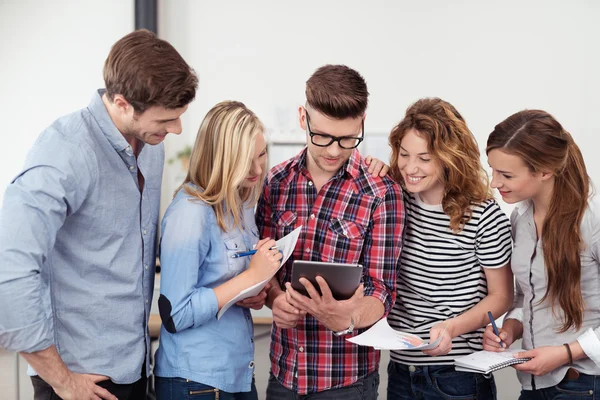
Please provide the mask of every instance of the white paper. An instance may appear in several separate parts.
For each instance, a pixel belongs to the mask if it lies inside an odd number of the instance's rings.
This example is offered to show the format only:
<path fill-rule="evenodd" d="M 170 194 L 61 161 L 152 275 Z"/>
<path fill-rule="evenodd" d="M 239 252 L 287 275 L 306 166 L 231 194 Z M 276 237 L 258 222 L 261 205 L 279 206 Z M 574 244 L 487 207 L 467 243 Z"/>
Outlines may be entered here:
<path fill-rule="evenodd" d="M 348 341 L 359 345 L 372 347 L 381 350 L 421 350 L 432 349 L 438 346 L 441 341 L 443 335 L 441 335 L 433 342 L 429 343 L 417 336 L 406 332 L 397 331 L 390 327 L 386 318 L 383 318 L 366 331 L 359 335 L 346 339 Z"/>
<path fill-rule="evenodd" d="M 258 295 L 266 285 L 277 272 L 277 271 L 267 279 L 241 291 L 241 292 L 223 306 L 217 315 L 217 319 L 220 319 L 225 312 L 233 305 L 239 301 Z M 282 267 L 292 254 L 296 245 L 302 226 L 300 226 L 290 233 L 277 241 L 276 242 L 277 248 L 281 251 L 283 256 L 281 261 L 280 268 Z"/>

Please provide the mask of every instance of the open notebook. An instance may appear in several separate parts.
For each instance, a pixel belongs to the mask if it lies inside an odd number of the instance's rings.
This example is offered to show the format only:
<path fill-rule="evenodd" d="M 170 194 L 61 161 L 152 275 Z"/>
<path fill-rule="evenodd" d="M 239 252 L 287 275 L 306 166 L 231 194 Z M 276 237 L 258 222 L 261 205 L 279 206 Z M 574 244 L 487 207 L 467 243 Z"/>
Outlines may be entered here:
<path fill-rule="evenodd" d="M 495 371 L 515 364 L 519 364 L 527 362 L 531 358 L 514 358 L 512 354 L 516 353 L 526 351 L 522 349 L 508 349 L 503 352 L 480 351 L 468 355 L 455 358 L 455 370 L 460 371 L 480 373 L 488 374 Z"/>

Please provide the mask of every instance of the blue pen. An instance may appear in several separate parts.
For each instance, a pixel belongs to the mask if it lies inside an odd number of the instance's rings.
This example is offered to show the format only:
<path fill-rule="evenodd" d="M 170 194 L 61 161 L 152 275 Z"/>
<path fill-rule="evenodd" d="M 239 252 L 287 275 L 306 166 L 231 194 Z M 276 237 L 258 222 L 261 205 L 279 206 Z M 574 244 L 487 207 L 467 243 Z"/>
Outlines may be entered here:
<path fill-rule="evenodd" d="M 257 252 L 257 249 L 256 249 L 248 251 L 240 252 L 239 252 L 232 255 L 231 258 L 236 258 L 253 255 Z M 277 249 L 277 246 L 274 246 L 269 249 L 271 250 Z"/>
<path fill-rule="evenodd" d="M 495 321 L 490 311 L 488 311 L 488 316 L 490 320 L 494 333 L 494 334 L 500 338 L 500 334 L 498 329 L 495 323 Z M 500 339 L 500 346 L 503 347 L 504 347 L 504 345 L 502 341 Z"/>

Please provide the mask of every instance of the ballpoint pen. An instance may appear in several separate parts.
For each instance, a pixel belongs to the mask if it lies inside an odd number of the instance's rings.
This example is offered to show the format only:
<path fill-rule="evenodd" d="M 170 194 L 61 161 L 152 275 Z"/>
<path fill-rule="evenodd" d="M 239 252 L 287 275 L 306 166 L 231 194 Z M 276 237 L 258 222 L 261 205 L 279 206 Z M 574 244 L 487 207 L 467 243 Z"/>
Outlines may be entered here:
<path fill-rule="evenodd" d="M 490 320 L 494 333 L 494 334 L 500 338 L 500 334 L 498 329 L 495 323 L 495 321 L 490 311 L 488 311 L 488 316 Z M 499 341 L 501 347 L 505 347 L 501 339 L 500 342 Z"/>
<path fill-rule="evenodd" d="M 254 254 L 257 252 L 257 249 L 253 249 L 255 250 L 252 250 L 241 252 L 236 253 L 231 256 L 231 258 L 236 258 L 253 255 Z M 277 245 L 273 247 L 271 247 L 270 250 L 278 249 Z"/>

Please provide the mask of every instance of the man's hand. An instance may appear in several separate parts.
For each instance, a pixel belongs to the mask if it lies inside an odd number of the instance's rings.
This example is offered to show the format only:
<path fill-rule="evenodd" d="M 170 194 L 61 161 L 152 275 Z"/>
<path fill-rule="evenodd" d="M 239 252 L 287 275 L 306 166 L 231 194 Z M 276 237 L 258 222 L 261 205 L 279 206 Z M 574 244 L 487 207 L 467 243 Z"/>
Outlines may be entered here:
<path fill-rule="evenodd" d="M 288 302 L 286 292 L 281 291 L 273 300 L 272 307 L 273 320 L 278 327 L 283 329 L 296 327 L 298 320 L 305 318 L 306 312 L 295 307 Z"/>
<path fill-rule="evenodd" d="M 265 305 L 268 291 L 271 288 L 270 283 L 267 284 L 258 295 L 251 297 L 245 299 L 237 302 L 236 305 L 242 307 L 248 308 L 256 310 L 259 310 Z"/>
<path fill-rule="evenodd" d="M 116 400 L 118 399 L 107 390 L 95 384 L 101 381 L 108 380 L 109 378 L 101 375 L 83 374 L 71 373 L 66 383 L 60 387 L 52 387 L 58 396 L 64 400 Z"/>
<path fill-rule="evenodd" d="M 322 294 L 321 296 L 307 278 L 300 278 L 300 282 L 307 290 L 309 297 L 303 295 L 293 289 L 290 283 L 286 283 L 286 296 L 287 302 L 293 306 L 310 314 L 326 327 L 335 332 L 343 330 L 349 327 L 352 315 L 360 308 L 360 303 L 364 296 L 364 286 L 361 284 L 350 299 L 338 301 L 334 298 L 328 285 L 323 277 L 317 276 L 316 279 Z"/>

